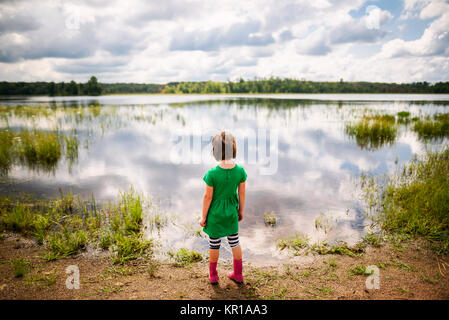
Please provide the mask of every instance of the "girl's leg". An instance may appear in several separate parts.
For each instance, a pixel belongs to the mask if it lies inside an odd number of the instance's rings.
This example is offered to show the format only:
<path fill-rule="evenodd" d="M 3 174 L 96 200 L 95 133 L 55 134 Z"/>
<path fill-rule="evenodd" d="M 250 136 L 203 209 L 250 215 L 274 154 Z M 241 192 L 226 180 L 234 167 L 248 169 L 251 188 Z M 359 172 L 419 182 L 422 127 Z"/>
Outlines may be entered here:
<path fill-rule="evenodd" d="M 232 249 L 233 257 L 233 261 L 234 271 L 229 273 L 228 277 L 238 283 L 242 283 L 243 281 L 242 268 L 242 252 L 241 247 L 239 242 L 238 233 L 235 234 L 227 237 L 228 238 L 228 242 L 230 246 Z"/>
<path fill-rule="evenodd" d="M 239 245 L 236 247 L 232 248 L 233 259 L 236 260 L 242 260 L 242 250 L 240 245 Z"/>
<path fill-rule="evenodd" d="M 210 246 L 209 255 L 209 275 L 210 281 L 213 285 L 218 283 L 218 274 L 216 268 L 217 268 L 217 264 L 219 257 L 219 250 L 221 242 L 221 238 L 209 238 L 209 248 Z"/>
<path fill-rule="evenodd" d="M 219 259 L 219 249 L 210 249 L 209 252 L 209 261 L 212 263 L 217 263 Z"/>

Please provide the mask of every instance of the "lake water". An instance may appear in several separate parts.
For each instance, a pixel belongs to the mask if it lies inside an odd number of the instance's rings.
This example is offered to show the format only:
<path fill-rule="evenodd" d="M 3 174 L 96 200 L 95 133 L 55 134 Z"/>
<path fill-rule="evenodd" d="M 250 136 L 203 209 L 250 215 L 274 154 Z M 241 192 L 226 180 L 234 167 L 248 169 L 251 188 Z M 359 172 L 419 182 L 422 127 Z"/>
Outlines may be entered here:
<path fill-rule="evenodd" d="M 137 190 L 151 195 L 161 212 L 169 217 L 171 222 L 165 227 L 147 235 L 158 239 L 164 248 L 192 248 L 206 253 L 208 247 L 206 239 L 192 235 L 192 230 L 197 229 L 202 206 L 202 198 L 205 187 L 202 177 L 209 168 L 217 164 L 211 156 L 210 137 L 218 131 L 227 130 L 236 136 L 238 147 L 236 162 L 244 166 L 248 175 L 246 195 L 245 218 L 240 227 L 240 235 L 245 257 L 254 261 L 274 261 L 285 255 L 276 249 L 276 239 L 305 233 L 313 242 L 326 239 L 330 241 L 341 240 L 350 244 L 358 241 L 369 223 L 364 216 L 356 185 L 362 172 L 378 175 L 392 172 L 399 166 L 412 159 L 414 154 L 423 154 L 427 148 L 439 149 L 446 144 L 448 139 L 423 143 L 408 126 L 401 126 L 395 142 L 375 149 L 363 148 L 345 134 L 345 125 L 367 112 L 395 114 L 400 111 L 409 111 L 412 117 L 447 112 L 449 95 L 336 95 L 305 95 L 116 95 L 96 97 L 20 97 L 0 99 L 0 105 L 14 107 L 18 105 L 49 106 L 48 112 L 31 116 L 22 113 L 3 115 L 0 119 L 0 128 L 8 126 L 12 129 L 31 128 L 69 132 L 74 129 L 81 143 L 76 161 L 72 162 L 62 159 L 52 171 L 38 170 L 18 164 L 12 166 L 7 177 L 0 181 L 0 194 L 32 193 L 39 197 L 57 197 L 60 188 L 88 198 L 92 194 L 99 200 L 114 200 L 120 190 L 127 190 L 131 184 Z M 264 212 L 274 212 L 279 219 L 276 227 L 265 226 Z M 316 228 L 316 221 L 327 222 L 328 230 Z M 229 258 L 229 248 L 225 244 L 224 254 Z"/>

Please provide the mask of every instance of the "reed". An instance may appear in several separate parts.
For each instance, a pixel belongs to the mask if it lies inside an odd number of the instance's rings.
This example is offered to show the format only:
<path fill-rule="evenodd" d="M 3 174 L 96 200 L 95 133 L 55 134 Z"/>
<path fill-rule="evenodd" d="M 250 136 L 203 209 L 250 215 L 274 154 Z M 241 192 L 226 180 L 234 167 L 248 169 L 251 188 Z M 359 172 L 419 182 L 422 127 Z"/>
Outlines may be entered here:
<path fill-rule="evenodd" d="M 418 134 L 419 139 L 426 141 L 440 139 L 449 137 L 449 113 L 444 113 L 442 114 L 437 114 L 433 116 L 433 119 L 427 119 L 419 120 L 414 123 L 413 130 L 415 132 Z"/>
<path fill-rule="evenodd" d="M 386 144 L 391 146 L 395 141 L 397 136 L 398 128 L 395 122 L 395 117 L 388 115 L 376 115 L 372 116 L 366 116 L 356 123 L 350 123 L 345 126 L 345 133 L 349 136 L 355 139 L 357 144 L 363 149 L 373 150 L 381 147 Z"/>

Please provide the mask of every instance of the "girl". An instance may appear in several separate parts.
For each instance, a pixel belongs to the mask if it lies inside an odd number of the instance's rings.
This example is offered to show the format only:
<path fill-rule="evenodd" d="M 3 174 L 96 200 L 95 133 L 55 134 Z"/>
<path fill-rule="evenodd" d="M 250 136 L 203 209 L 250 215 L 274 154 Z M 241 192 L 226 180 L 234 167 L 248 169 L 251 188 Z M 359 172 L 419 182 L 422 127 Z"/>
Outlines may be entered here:
<path fill-rule="evenodd" d="M 206 189 L 203 201 L 203 207 L 202 218 L 200 222 L 204 232 L 209 235 L 209 260 L 210 264 L 209 269 L 209 277 L 212 284 L 218 284 L 217 264 L 219 257 L 219 250 L 222 237 L 227 237 L 228 242 L 232 250 L 234 271 L 229 273 L 228 277 L 238 283 L 243 283 L 242 266 L 242 251 L 239 242 L 238 232 L 239 228 L 239 221 L 243 221 L 243 215 L 245 196 L 245 183 L 247 176 L 244 168 L 234 163 L 233 159 L 236 157 L 236 143 L 234 138 L 230 133 L 222 132 L 212 138 L 213 154 L 214 158 L 221 163 L 208 171 L 203 178 L 206 184 Z"/>

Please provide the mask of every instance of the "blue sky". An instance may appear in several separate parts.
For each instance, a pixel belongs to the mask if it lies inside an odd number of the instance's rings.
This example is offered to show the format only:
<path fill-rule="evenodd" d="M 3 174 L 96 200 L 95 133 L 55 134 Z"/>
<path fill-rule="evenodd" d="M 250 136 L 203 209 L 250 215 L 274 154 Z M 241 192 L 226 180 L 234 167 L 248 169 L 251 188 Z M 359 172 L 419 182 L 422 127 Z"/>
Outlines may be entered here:
<path fill-rule="evenodd" d="M 321 80 L 404 82 L 423 81 L 449 81 L 449 3 L 445 0 L 395 0 L 391 1 L 337 0 L 229 0 L 215 1 L 199 0 L 129 1 L 107 0 L 62 0 L 20 1 L 0 0 L 0 80 L 13 81 L 85 81 L 93 73 L 103 82 L 146 82 L 159 83 L 188 80 L 220 80 L 274 76 Z"/>

